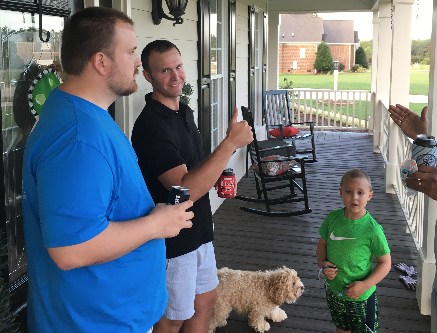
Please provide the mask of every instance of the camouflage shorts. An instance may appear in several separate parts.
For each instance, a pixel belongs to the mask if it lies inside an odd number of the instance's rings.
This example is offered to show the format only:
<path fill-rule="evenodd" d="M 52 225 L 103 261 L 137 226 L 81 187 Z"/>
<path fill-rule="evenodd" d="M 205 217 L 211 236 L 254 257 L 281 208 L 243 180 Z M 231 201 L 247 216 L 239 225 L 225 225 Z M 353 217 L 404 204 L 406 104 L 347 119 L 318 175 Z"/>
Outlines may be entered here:
<path fill-rule="evenodd" d="M 378 326 L 378 312 L 376 290 L 367 300 L 361 301 L 351 301 L 340 299 L 326 287 L 327 304 L 330 311 L 333 322 L 337 328 L 346 331 L 351 331 L 351 333 L 376 333 Z"/>

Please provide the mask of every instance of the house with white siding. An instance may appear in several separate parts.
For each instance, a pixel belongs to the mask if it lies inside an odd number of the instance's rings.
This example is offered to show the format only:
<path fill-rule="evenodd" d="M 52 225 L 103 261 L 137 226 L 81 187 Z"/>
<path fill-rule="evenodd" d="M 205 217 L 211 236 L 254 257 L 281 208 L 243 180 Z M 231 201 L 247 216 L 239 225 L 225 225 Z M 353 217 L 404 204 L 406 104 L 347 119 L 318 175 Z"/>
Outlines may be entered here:
<path fill-rule="evenodd" d="M 206 155 L 210 154 L 225 137 L 230 115 L 234 107 L 246 106 L 254 112 L 257 138 L 266 138 L 262 112 L 262 91 L 279 89 L 280 15 L 323 12 L 360 11 L 373 12 L 372 94 L 369 133 L 374 139 L 374 152 L 384 154 L 386 166 L 386 191 L 395 194 L 402 148 L 397 147 L 402 134 L 387 116 L 387 105 L 397 103 L 408 105 L 412 13 L 414 0 L 243 0 L 188 0 L 183 23 L 173 26 L 173 21 L 164 19 L 156 26 L 152 19 L 152 0 L 61 0 L 41 1 L 41 8 L 32 0 L 2 0 L 0 4 L 0 13 L 2 20 L 2 64 L 0 81 L 2 114 L 2 126 L 3 166 L 0 171 L 3 180 L 0 227 L 5 226 L 7 236 L 0 235 L 0 242 L 8 245 L 9 264 L 4 277 L 14 294 L 14 308 L 18 313 L 26 307 L 26 276 L 27 272 L 21 222 L 21 166 L 19 156 L 25 142 L 25 134 L 13 118 L 14 93 L 23 74 L 32 74 L 26 64 L 33 56 L 33 50 L 47 59 L 48 53 L 52 54 L 52 60 L 58 60 L 59 45 L 62 41 L 58 39 L 65 18 L 84 7 L 95 6 L 112 6 L 130 15 L 135 23 L 139 53 L 153 39 L 167 39 L 176 44 L 181 51 L 188 82 L 194 87 L 190 104 L 203 140 Z M 437 285 L 434 281 L 435 273 L 435 229 L 437 213 L 437 202 L 425 198 L 422 214 L 422 230 L 419 259 L 417 264 L 420 281 L 416 295 L 422 313 L 428 315 L 437 309 Z M 153 87 L 138 75 L 138 91 L 131 96 L 119 98 L 109 111 L 129 139 L 135 122 L 145 104 L 144 97 Z M 433 34 L 431 40 L 431 59 L 429 101 L 430 134 L 437 136 L 437 118 L 432 111 L 437 98 L 436 77 L 436 55 L 437 0 L 433 0 L 434 4 Z M 240 180 L 246 172 L 246 148 L 235 151 L 228 165 Z M 41 44 L 38 38 L 38 24 L 42 18 L 42 40 L 50 30 L 52 40 L 48 39 L 44 46 L 20 45 L 20 55 L 25 61 L 13 56 L 17 51 L 17 42 Z M 224 200 L 212 195 L 211 205 L 214 213 Z M 433 332 L 437 332 L 437 314 L 433 313 Z M 156 1 L 163 4 L 166 13 L 166 1 Z"/>

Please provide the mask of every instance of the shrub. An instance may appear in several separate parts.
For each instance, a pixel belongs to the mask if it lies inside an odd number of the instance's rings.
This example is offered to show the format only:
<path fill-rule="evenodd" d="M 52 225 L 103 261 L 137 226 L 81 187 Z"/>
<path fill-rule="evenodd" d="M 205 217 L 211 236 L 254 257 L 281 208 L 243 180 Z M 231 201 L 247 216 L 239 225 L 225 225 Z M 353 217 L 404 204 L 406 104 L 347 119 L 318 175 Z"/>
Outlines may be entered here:
<path fill-rule="evenodd" d="M 360 67 L 357 68 L 356 72 L 361 73 L 365 72 L 367 70 L 365 68 L 360 66 Z"/>
<path fill-rule="evenodd" d="M 346 66 L 342 63 L 339 63 L 339 68 L 338 66 L 339 71 L 344 71 L 345 67 Z"/>
<path fill-rule="evenodd" d="M 430 65 L 430 59 L 429 57 L 425 57 L 423 60 L 423 61 L 420 62 L 421 65 Z"/>
<path fill-rule="evenodd" d="M 364 50 L 361 46 L 356 50 L 355 59 L 355 64 L 358 64 L 365 68 L 367 68 L 369 67 L 366 55 Z"/>
<path fill-rule="evenodd" d="M 328 44 L 324 42 L 321 42 L 318 47 L 316 55 L 316 59 L 314 63 L 314 68 L 319 72 L 323 73 L 327 73 L 333 69 L 334 65 L 333 59 L 331 54 L 330 49 Z"/>
<path fill-rule="evenodd" d="M 356 64 L 352 66 L 351 71 L 353 72 L 357 72 L 357 69 L 361 66 L 358 64 Z"/>
<path fill-rule="evenodd" d="M 424 60 L 423 57 L 416 55 L 412 55 L 411 58 L 411 64 L 419 63 Z"/>
<path fill-rule="evenodd" d="M 292 89 L 293 82 L 290 80 L 289 82 L 288 80 L 285 76 L 284 79 L 284 85 L 283 89 Z"/>
<path fill-rule="evenodd" d="M 193 91 L 193 89 L 190 83 L 185 82 L 183 87 L 182 90 L 182 94 L 180 98 L 180 102 L 184 104 L 189 105 L 190 99 L 190 97 L 188 96 L 192 95 Z"/>

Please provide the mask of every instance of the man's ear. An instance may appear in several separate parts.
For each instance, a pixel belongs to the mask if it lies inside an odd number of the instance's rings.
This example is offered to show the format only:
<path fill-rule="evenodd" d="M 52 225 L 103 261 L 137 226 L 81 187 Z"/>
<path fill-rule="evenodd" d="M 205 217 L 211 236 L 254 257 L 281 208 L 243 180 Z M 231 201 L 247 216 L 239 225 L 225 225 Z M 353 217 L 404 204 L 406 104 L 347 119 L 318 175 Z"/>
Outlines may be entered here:
<path fill-rule="evenodd" d="M 101 52 L 98 52 L 93 55 L 91 60 L 92 64 L 95 69 L 100 75 L 104 76 L 108 74 L 110 70 L 111 66 L 110 65 L 110 60 L 108 56 Z"/>
<path fill-rule="evenodd" d="M 152 78 L 149 72 L 145 70 L 141 71 L 143 72 L 143 75 L 146 80 L 150 83 L 152 83 Z"/>
<path fill-rule="evenodd" d="M 372 191 L 370 191 L 369 193 L 368 202 L 372 197 L 374 192 Z"/>
<path fill-rule="evenodd" d="M 339 191 L 341 197 L 342 194 L 342 188 L 340 186 Z"/>

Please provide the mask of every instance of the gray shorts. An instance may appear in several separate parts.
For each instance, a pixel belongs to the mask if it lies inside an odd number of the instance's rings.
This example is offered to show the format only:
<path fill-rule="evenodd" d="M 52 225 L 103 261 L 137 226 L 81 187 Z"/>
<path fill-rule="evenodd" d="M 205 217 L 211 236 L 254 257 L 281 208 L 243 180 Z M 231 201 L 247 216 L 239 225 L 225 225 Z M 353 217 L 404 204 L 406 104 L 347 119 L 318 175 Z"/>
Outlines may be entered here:
<path fill-rule="evenodd" d="M 168 303 L 163 317 L 170 320 L 185 320 L 191 318 L 194 314 L 194 303 L 195 295 L 205 293 L 213 290 L 217 287 L 218 283 L 216 263 L 213 245 L 210 242 L 201 246 L 196 250 L 181 256 L 167 260 L 167 275 Z"/>

